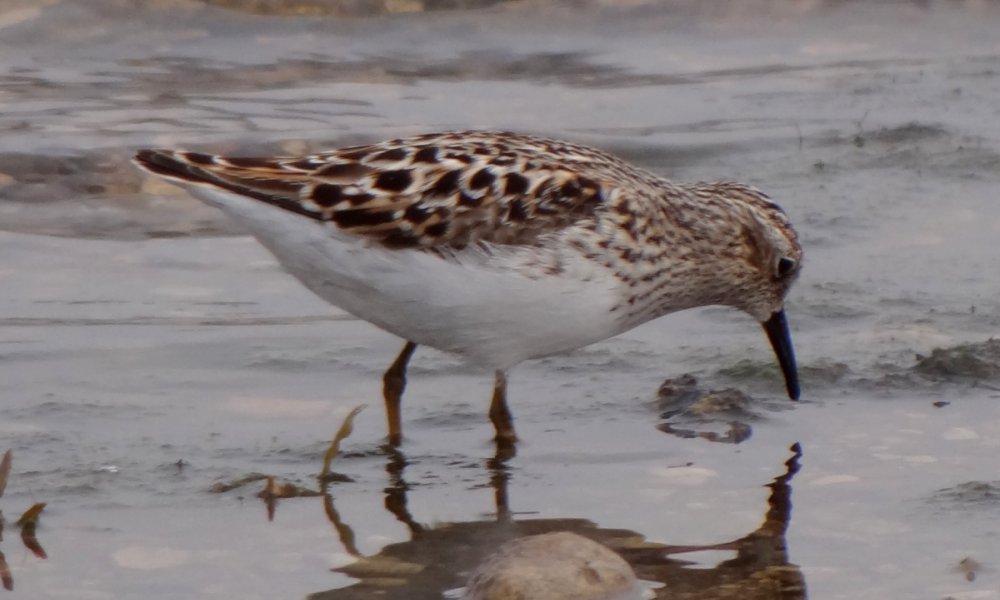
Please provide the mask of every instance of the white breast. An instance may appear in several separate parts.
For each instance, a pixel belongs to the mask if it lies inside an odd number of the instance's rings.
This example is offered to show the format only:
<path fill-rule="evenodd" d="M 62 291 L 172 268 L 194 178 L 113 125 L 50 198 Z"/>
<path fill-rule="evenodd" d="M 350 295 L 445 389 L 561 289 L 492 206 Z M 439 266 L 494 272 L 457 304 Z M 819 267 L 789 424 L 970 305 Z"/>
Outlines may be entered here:
<path fill-rule="evenodd" d="M 323 299 L 401 338 L 457 354 L 487 367 L 505 369 L 525 359 L 576 349 L 619 333 L 622 329 L 609 312 L 618 296 L 620 281 L 604 268 L 572 255 L 566 257 L 568 267 L 556 275 L 529 277 L 518 268 L 529 257 L 515 250 L 490 256 L 459 255 L 457 260 L 446 260 L 431 253 L 415 250 L 391 250 L 337 230 L 332 226 L 236 194 L 199 186 L 188 186 L 194 195 L 221 209 L 244 226 L 274 254 L 285 268 Z"/>

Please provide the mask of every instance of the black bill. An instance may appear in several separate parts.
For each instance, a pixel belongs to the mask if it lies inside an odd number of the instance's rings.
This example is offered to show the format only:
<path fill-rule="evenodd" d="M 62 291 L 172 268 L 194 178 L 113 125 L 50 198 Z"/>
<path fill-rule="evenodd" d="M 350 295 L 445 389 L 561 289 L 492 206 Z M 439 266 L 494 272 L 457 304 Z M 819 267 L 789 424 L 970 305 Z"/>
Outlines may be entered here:
<path fill-rule="evenodd" d="M 789 397 L 794 400 L 799 400 L 800 390 L 794 352 L 786 318 L 783 309 L 774 313 L 767 321 L 762 324 L 776 355 L 786 382 L 786 387 Z"/>

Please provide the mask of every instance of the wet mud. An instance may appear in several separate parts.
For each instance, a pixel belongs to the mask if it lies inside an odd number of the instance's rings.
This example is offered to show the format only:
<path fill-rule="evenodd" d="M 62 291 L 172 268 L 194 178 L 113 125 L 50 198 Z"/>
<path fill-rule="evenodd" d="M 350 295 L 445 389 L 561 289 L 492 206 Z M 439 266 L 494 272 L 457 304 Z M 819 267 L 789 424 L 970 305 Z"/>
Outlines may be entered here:
<path fill-rule="evenodd" d="M 4 479 L 0 577 L 12 598 L 454 598 L 485 558 L 518 536 L 569 531 L 599 543 L 627 560 L 647 594 L 659 598 L 909 598 L 1000 599 L 997 456 L 1000 442 L 1000 316 L 997 189 L 1000 184 L 1000 45 L 1000 6 L 989 2 L 704 2 L 352 1 L 0 0 L 0 448 L 15 457 Z M 551 135 L 599 147 L 680 182 L 731 178 L 758 186 L 785 208 L 803 238 L 804 268 L 787 304 L 802 381 L 802 401 L 790 402 L 763 333 L 747 316 L 716 307 L 676 314 L 575 353 L 527 362 L 511 372 L 509 398 L 522 440 L 514 454 L 496 455 L 486 414 L 492 378 L 431 349 L 416 350 L 403 403 L 404 445 L 386 450 L 380 381 L 400 342 L 318 301 L 277 267 L 272 257 L 221 214 L 133 168 L 128 159 L 137 147 L 166 146 L 245 154 L 290 154 L 435 130 L 504 129 Z M 328 465 L 328 478 L 316 481 L 338 427 L 359 404 L 368 404 Z M 40 503 L 24 540 L 16 518 Z"/>

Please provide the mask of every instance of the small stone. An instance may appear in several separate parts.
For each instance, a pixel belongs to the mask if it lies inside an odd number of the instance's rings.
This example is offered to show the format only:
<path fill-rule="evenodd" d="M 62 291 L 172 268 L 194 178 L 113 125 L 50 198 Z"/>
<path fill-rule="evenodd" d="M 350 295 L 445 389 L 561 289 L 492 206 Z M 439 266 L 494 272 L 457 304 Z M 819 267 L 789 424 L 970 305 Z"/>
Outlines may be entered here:
<path fill-rule="evenodd" d="M 613 551 L 585 537 L 569 532 L 556 532 L 516 539 L 503 545 L 477 567 L 469 579 L 463 598 L 467 600 L 516 600 L 530 598 L 553 600 L 602 600 L 617 596 L 637 585 L 636 575 L 626 561 Z"/>

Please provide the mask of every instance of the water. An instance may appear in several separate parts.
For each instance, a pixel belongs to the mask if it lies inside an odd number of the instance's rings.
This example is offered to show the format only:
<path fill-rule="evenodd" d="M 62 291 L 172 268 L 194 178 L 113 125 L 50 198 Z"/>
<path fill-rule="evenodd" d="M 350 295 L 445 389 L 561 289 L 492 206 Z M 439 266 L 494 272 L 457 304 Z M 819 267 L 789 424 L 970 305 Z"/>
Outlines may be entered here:
<path fill-rule="evenodd" d="M 511 531 L 581 530 L 623 552 L 644 579 L 705 590 L 720 582 L 737 547 L 669 556 L 693 563 L 663 566 L 660 546 L 724 545 L 759 531 L 768 510 L 768 483 L 783 474 L 792 442 L 802 444 L 801 470 L 788 483 L 792 506 L 785 533 L 754 549 L 742 582 L 801 575 L 811 598 L 1000 598 L 997 453 L 1000 446 L 1000 380 L 994 355 L 960 356 L 945 370 L 917 370 L 918 355 L 985 341 L 998 330 L 1000 124 L 1000 7 L 985 3 L 788 4 L 761 0 L 725 9 L 691 3 L 519 3 L 474 10 L 397 14 L 373 18 L 265 16 L 178 0 L 0 3 L 0 447 L 14 450 L 13 472 L 0 505 L 8 521 L 1 547 L 21 598 L 337 598 L 370 597 L 375 588 L 407 598 L 434 598 L 465 583 L 453 555 L 481 555 Z M 523 441 L 513 459 L 494 458 L 486 412 L 492 377 L 422 347 L 415 357 L 404 403 L 404 456 L 383 453 L 380 376 L 402 343 L 316 300 L 222 216 L 171 188 L 146 179 L 126 161 L 134 147 L 179 145 L 211 151 L 295 152 L 427 131 L 469 127 L 514 129 L 591 143 L 677 180 L 728 178 L 755 183 L 785 207 L 802 236 L 806 264 L 787 306 L 803 374 L 803 402 L 787 402 L 764 335 L 748 316 L 713 308 L 673 315 L 570 355 L 526 363 L 512 372 L 509 397 Z M 666 434 L 656 391 L 664 379 L 694 373 L 703 389 L 735 388 L 752 396 L 749 439 L 734 445 Z M 255 484 L 213 495 L 211 484 L 261 472 L 311 488 L 324 450 L 348 410 L 368 402 L 334 468 L 354 480 L 329 486 L 330 496 L 281 500 L 270 523 Z M 38 559 L 22 546 L 12 522 L 34 502 L 46 502 L 37 535 L 49 558 Z M 416 553 L 358 584 L 350 566 L 392 555 L 400 543 Z M 727 432 L 729 415 L 715 422 L 666 420 L 677 428 Z M 977 564 L 972 582 L 959 563 L 968 556 Z M 640 553 L 622 539 L 655 547 Z"/>

